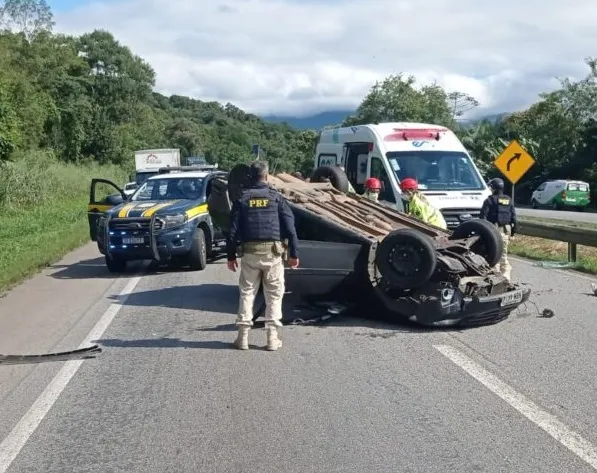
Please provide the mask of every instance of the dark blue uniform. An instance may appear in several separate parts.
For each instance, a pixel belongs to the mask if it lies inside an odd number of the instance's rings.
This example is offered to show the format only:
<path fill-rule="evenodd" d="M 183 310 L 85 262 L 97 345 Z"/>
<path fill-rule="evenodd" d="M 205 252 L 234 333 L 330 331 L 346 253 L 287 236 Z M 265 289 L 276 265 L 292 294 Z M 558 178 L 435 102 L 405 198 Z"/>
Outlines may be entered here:
<path fill-rule="evenodd" d="M 240 198 L 233 205 L 230 217 L 230 232 L 227 242 L 227 256 L 229 261 L 235 260 L 238 243 L 266 241 L 280 241 L 284 239 L 289 239 L 289 257 L 298 259 L 298 238 L 295 227 L 294 216 L 288 203 L 279 192 L 271 188 L 265 183 L 260 183 L 244 190 Z"/>
<path fill-rule="evenodd" d="M 488 221 L 503 228 L 509 225 L 511 228 L 511 235 L 515 235 L 517 223 L 516 211 L 511 198 L 502 193 L 489 196 L 484 202 L 480 214 L 480 218 Z"/>

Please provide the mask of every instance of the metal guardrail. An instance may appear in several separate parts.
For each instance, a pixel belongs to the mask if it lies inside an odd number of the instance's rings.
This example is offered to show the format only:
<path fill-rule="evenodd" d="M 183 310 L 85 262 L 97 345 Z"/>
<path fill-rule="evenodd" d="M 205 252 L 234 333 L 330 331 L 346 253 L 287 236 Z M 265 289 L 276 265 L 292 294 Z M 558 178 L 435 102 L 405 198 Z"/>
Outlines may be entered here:
<path fill-rule="evenodd" d="M 597 247 L 597 230 L 554 224 L 547 224 L 528 221 L 523 219 L 519 219 L 517 233 L 523 235 L 564 242 L 568 243 L 568 262 L 577 263 L 577 245 L 592 247 Z"/>

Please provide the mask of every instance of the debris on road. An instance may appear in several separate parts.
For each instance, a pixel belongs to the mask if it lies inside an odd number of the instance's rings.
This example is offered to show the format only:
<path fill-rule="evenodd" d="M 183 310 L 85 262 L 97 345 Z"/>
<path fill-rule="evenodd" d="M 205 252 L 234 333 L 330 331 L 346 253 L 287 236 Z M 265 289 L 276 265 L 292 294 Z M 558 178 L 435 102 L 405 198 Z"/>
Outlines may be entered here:
<path fill-rule="evenodd" d="M 37 363 L 47 362 L 66 361 L 82 359 L 91 359 L 95 358 L 95 355 L 102 352 L 102 349 L 97 345 L 93 345 L 93 346 L 86 348 L 62 352 L 36 355 L 0 355 L 0 365 L 32 364 Z"/>

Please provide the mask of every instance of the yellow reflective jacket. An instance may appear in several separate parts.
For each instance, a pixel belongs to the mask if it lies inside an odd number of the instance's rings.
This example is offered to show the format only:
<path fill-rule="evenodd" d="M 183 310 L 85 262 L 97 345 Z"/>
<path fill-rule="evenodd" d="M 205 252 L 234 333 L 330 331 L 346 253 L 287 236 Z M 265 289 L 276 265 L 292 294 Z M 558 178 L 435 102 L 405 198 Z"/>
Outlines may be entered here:
<path fill-rule="evenodd" d="M 433 206 L 423 194 L 415 193 L 409 203 L 409 214 L 421 220 L 426 223 L 443 229 L 447 229 L 447 225 L 440 211 Z"/>

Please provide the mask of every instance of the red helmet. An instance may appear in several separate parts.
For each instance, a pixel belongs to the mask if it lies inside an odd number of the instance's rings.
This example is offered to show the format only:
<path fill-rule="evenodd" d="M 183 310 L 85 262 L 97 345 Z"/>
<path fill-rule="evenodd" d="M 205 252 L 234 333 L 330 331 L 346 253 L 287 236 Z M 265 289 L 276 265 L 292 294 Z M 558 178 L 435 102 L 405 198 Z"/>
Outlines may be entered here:
<path fill-rule="evenodd" d="M 414 191 L 418 190 L 418 184 L 416 180 L 412 178 L 404 178 L 400 183 L 400 187 L 402 191 Z"/>
<path fill-rule="evenodd" d="M 370 177 L 365 181 L 364 185 L 365 189 L 374 190 L 381 190 L 381 183 L 379 179 L 374 177 Z"/>

